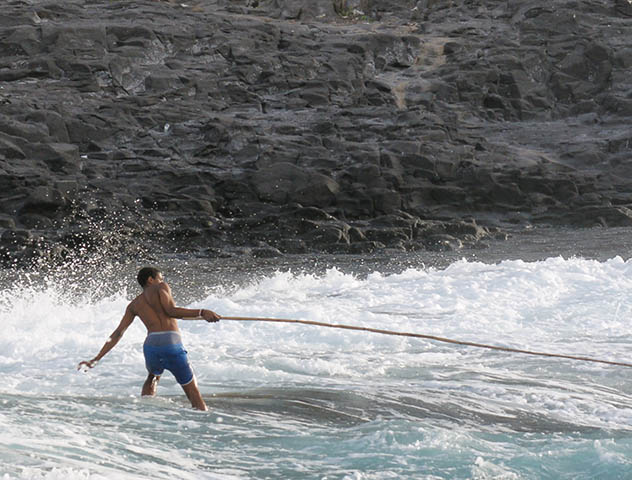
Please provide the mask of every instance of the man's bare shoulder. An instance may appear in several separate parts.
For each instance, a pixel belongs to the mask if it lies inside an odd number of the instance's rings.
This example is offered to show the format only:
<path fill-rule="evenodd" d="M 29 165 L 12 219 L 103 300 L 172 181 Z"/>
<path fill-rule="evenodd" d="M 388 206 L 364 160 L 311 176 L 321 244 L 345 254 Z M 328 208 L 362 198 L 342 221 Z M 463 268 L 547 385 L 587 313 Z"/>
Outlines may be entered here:
<path fill-rule="evenodd" d="M 127 307 L 127 310 L 129 310 L 133 311 L 133 313 L 137 314 L 138 308 L 141 304 L 146 303 L 147 300 L 143 292 L 138 295 L 132 300 L 130 302 Z"/>
<path fill-rule="evenodd" d="M 155 290 L 158 294 L 159 296 L 163 298 L 165 297 L 170 298 L 172 297 L 172 293 L 169 285 L 165 282 L 162 282 L 156 285 L 155 286 Z"/>
<path fill-rule="evenodd" d="M 140 297 L 140 295 L 139 295 L 131 301 L 130 302 L 127 306 L 126 311 L 130 312 L 134 314 L 137 314 L 137 307 Z"/>

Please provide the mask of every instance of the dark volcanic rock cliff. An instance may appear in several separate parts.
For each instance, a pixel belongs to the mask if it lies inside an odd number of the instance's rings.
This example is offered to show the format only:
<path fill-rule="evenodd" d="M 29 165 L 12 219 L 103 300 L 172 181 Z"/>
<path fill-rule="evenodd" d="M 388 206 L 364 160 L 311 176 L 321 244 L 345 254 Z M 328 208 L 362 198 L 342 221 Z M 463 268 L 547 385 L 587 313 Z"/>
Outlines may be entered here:
<path fill-rule="evenodd" d="M 93 0 L 6 0 L 0 16 L 0 244 L 7 262 L 31 256 L 62 257 L 72 249 L 106 248 L 124 254 L 143 244 L 170 250 L 247 251 L 257 255 L 313 251 L 362 253 L 380 249 L 458 248 L 465 243 L 478 244 L 511 224 L 552 223 L 578 227 L 632 225 L 631 135 L 626 121 L 632 113 L 632 6 L 629 1 L 493 0 L 196 0 L 189 2 Z"/>

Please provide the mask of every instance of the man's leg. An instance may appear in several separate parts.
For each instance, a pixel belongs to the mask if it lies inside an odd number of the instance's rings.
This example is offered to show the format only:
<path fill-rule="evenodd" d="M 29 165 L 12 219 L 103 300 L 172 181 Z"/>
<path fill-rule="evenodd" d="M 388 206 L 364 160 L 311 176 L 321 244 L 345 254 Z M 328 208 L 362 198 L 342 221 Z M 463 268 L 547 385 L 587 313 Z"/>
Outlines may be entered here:
<path fill-rule="evenodd" d="M 197 384 L 195 376 L 192 381 L 185 385 L 181 385 L 187 397 L 190 401 L 193 407 L 199 410 L 206 411 L 208 410 L 199 390 Z"/>
<path fill-rule="evenodd" d="M 154 396 L 156 393 L 156 389 L 160 376 L 153 375 L 152 373 L 149 373 L 147 378 L 143 385 L 141 395 L 144 396 Z"/>

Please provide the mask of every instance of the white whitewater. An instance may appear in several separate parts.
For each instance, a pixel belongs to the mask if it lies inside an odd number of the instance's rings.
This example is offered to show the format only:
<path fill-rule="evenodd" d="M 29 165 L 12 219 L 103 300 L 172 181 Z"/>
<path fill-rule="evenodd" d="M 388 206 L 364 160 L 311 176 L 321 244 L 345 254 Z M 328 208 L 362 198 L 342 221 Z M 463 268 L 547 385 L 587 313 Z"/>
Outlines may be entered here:
<path fill-rule="evenodd" d="M 0 339 L 0 478 L 70 479 L 103 478 L 275 478 L 380 479 L 403 478 L 445 479 L 628 478 L 632 475 L 632 369 L 491 351 L 414 339 L 290 324 L 181 321 L 182 334 L 210 413 L 192 412 L 170 373 L 165 373 L 155 399 L 138 398 L 145 375 L 141 346 L 146 332 L 137 319 L 116 348 L 91 372 L 76 372 L 77 363 L 94 355 L 114 328 L 135 291 L 122 291 L 102 298 L 77 298 L 66 284 L 25 280 L 0 290 L 0 318 L 4 329 Z M 190 307 L 212 309 L 223 315 L 292 318 L 419 333 L 501 346 L 632 362 L 632 262 L 617 257 L 606 261 L 559 257 L 536 262 L 504 261 L 497 264 L 458 261 L 443 269 L 410 268 L 398 274 L 375 273 L 360 277 L 332 269 L 321 275 L 279 272 L 248 284 L 222 288 L 212 284 Z"/>

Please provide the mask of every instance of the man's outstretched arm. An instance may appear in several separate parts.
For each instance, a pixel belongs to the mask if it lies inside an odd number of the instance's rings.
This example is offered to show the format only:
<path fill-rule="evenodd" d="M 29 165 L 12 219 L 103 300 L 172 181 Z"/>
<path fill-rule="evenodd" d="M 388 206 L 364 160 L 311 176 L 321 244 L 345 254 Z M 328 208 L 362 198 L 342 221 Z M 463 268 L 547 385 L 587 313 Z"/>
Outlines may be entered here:
<path fill-rule="evenodd" d="M 84 366 L 89 368 L 93 368 L 103 356 L 104 356 L 116 345 L 135 318 L 135 315 L 132 310 L 131 305 L 128 306 L 122 319 L 118 326 L 110 336 L 96 356 L 90 360 L 80 362 L 77 369 L 80 369 Z"/>
<path fill-rule="evenodd" d="M 197 319 L 201 317 L 208 322 L 217 322 L 221 317 L 213 311 L 205 309 L 192 309 L 177 307 L 171 293 L 170 287 L 166 283 L 160 284 L 159 295 L 160 302 L 164 311 L 172 318 L 189 319 Z"/>

